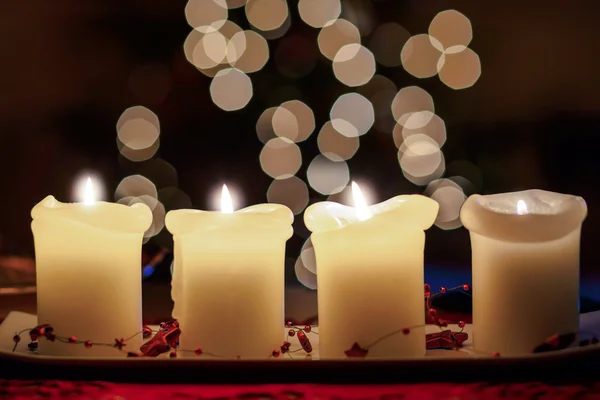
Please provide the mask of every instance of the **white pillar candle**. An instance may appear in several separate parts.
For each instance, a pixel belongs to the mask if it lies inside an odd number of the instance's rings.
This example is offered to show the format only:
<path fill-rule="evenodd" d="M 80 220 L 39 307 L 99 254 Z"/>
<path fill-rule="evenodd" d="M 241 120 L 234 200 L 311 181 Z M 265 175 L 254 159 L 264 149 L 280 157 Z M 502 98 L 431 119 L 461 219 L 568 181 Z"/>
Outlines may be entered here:
<path fill-rule="evenodd" d="M 474 349 L 489 354 L 498 352 L 502 355 L 519 355 L 529 353 L 552 335 L 577 332 L 579 317 L 578 307 L 579 291 L 579 254 L 581 225 L 587 214 L 587 208 L 583 198 L 539 190 L 481 196 L 476 194 L 468 198 L 461 210 L 461 222 L 470 232 L 472 250 Z"/>
<path fill-rule="evenodd" d="M 224 185 L 222 195 L 222 211 L 212 212 L 196 210 L 177 210 L 167 213 L 166 227 L 174 235 L 175 255 L 172 288 L 172 297 L 175 304 L 173 316 L 179 320 L 181 331 L 180 348 L 191 350 L 200 347 L 205 356 L 233 357 L 265 359 L 283 344 L 284 310 L 284 275 L 285 243 L 292 235 L 293 213 L 287 207 L 276 204 L 260 204 L 233 212 L 229 193 Z M 195 356 L 195 354 L 183 352 L 182 356 Z"/>
<path fill-rule="evenodd" d="M 152 212 L 145 204 L 135 204 L 130 207 L 119 204 L 94 201 L 92 182 L 88 178 L 85 202 L 68 204 L 59 202 L 52 196 L 48 196 L 33 208 L 31 212 L 35 247 L 37 290 L 37 310 L 39 323 L 52 325 L 56 335 L 102 343 L 114 343 L 114 339 L 127 338 L 142 329 L 141 264 L 141 249 L 144 233 L 152 224 Z M 114 357 L 124 354 L 106 346 L 94 346 L 87 348 L 80 344 L 67 344 L 40 340 L 40 353 L 65 356 Z M 127 342 L 127 348 L 136 352 L 141 343 L 141 335 Z"/>
<path fill-rule="evenodd" d="M 411 326 L 420 326 L 407 335 L 400 333 L 387 338 L 370 348 L 367 357 L 372 358 L 395 358 L 425 355 L 424 270 L 424 258 L 425 230 L 431 227 L 436 218 L 439 206 L 435 201 L 421 195 L 410 195 L 398 196 L 370 207 L 366 204 L 357 186 L 353 181 L 353 191 L 356 208 L 330 202 L 316 203 L 305 211 L 305 222 L 312 235 L 317 265 L 318 305 L 320 358 L 346 358 L 345 351 L 350 349 L 356 341 L 361 347 L 367 347 L 392 332 Z"/>

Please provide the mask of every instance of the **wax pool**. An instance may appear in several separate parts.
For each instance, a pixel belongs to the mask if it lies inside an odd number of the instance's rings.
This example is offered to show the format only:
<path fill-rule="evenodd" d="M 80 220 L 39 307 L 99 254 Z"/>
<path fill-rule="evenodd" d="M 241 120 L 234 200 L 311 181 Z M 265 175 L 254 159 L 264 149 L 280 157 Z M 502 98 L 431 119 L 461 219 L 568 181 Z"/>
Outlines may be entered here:
<path fill-rule="evenodd" d="M 473 293 L 473 341 L 475 350 L 487 354 L 498 352 L 502 355 L 520 355 L 529 353 L 552 335 L 578 332 L 579 314 L 578 308 L 579 292 L 579 254 L 581 225 L 587 214 L 587 208 L 583 198 L 539 190 L 527 191 L 484 196 L 474 195 L 468 198 L 461 211 L 462 224 L 470 231 L 472 253 Z"/>
<path fill-rule="evenodd" d="M 439 207 L 435 201 L 423 196 L 413 195 L 395 197 L 385 202 L 365 208 L 354 208 L 331 202 L 318 203 L 309 207 L 305 213 L 305 224 L 311 232 L 317 265 L 320 358 L 346 358 L 345 352 L 356 342 L 363 347 L 372 344 L 391 332 L 398 331 L 407 326 L 418 326 L 408 335 L 398 334 L 391 336 L 369 349 L 368 358 L 394 358 L 425 355 L 424 278 L 424 257 L 425 231 L 434 223 Z"/>
<path fill-rule="evenodd" d="M 88 340 L 101 343 L 113 343 L 116 338 L 128 337 L 140 331 L 142 326 L 141 267 L 141 249 L 144 233 L 152 224 L 152 211 L 144 204 L 135 204 L 130 207 L 116 203 L 96 202 L 92 204 L 76 203 L 64 204 L 49 196 L 32 209 L 32 229 L 35 241 L 38 322 L 51 324 L 56 335 L 74 336 L 79 340 Z M 41 354 L 68 356 L 115 357 L 121 354 L 112 347 L 97 346 L 87 349 L 83 346 L 42 340 L 39 345 Z M 141 336 L 137 336 L 127 343 L 134 352 L 141 343 Z"/>

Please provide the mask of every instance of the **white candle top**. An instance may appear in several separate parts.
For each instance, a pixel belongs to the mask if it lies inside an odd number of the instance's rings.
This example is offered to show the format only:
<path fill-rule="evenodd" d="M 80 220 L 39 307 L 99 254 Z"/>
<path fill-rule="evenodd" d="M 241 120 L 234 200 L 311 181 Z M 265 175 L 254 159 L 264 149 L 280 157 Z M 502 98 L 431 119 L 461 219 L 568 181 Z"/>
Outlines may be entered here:
<path fill-rule="evenodd" d="M 558 239 L 579 228 L 587 214 L 587 205 L 581 197 L 535 189 L 526 191 L 489 195 L 472 195 L 465 202 L 461 210 L 461 221 L 468 230 L 485 236 L 511 242 L 540 242 Z"/>
<path fill-rule="evenodd" d="M 370 223 L 377 220 L 383 230 L 385 224 L 392 224 L 397 228 L 399 223 L 403 227 L 424 230 L 429 229 L 435 221 L 439 208 L 439 204 L 430 198 L 420 195 L 400 195 L 375 205 L 367 206 L 358 201 L 356 208 L 329 201 L 317 203 L 308 207 L 305 213 L 304 220 L 307 227 L 311 232 L 320 232 L 338 229 L 357 223 Z"/>
<path fill-rule="evenodd" d="M 31 211 L 31 216 L 33 220 L 62 220 L 69 221 L 76 224 L 88 225 L 95 228 L 124 233 L 143 233 L 151 226 L 153 218 L 152 212 L 148 206 L 142 203 L 133 204 L 132 206 L 126 206 L 121 204 L 99 201 L 91 203 L 87 201 L 82 203 L 61 203 L 50 195 L 37 204 Z"/>
<path fill-rule="evenodd" d="M 279 204 L 258 204 L 235 211 L 229 208 L 224 211 L 208 211 L 187 209 L 173 210 L 168 213 L 165 220 L 165 225 L 170 232 L 177 235 L 203 231 L 216 230 L 231 228 L 242 231 L 247 228 L 248 231 L 273 230 L 280 230 L 289 239 L 293 234 L 292 224 L 294 219 L 292 211 L 288 208 Z"/>

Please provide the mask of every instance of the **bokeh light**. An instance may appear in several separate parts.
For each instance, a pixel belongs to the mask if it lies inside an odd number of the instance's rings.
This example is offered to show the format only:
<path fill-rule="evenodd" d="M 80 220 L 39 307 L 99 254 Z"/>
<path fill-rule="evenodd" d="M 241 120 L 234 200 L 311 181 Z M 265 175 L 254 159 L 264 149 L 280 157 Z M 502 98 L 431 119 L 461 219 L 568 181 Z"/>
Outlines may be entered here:
<path fill-rule="evenodd" d="M 272 118 L 272 125 L 273 131 L 277 136 L 288 139 L 297 143 L 302 142 L 309 138 L 315 128 L 315 120 L 313 112 L 305 103 L 298 100 L 291 100 L 281 104 L 281 106 L 276 108 Z"/>
<path fill-rule="evenodd" d="M 288 17 L 289 12 L 286 0 L 247 0 L 245 7 L 245 13 L 248 21 L 252 26 L 264 31 L 271 31 L 281 27 Z"/>
<path fill-rule="evenodd" d="M 393 132 L 394 141 L 397 147 L 401 146 L 405 139 L 411 136 L 419 134 L 423 134 L 436 141 L 440 148 L 443 146 L 447 139 L 446 126 L 443 120 L 439 116 L 428 111 L 423 111 L 411 114 L 411 117 L 406 120 L 405 126 L 398 124 L 395 125 Z M 428 121 L 421 126 L 422 122 L 420 121 Z M 420 126 L 417 128 L 412 128 L 415 126 Z"/>
<path fill-rule="evenodd" d="M 347 19 L 357 27 L 362 37 L 370 35 L 377 25 L 377 20 L 374 8 L 371 1 L 357 0 L 344 0 L 343 2 L 341 18 Z"/>
<path fill-rule="evenodd" d="M 328 22 L 319 32 L 317 40 L 320 52 L 328 59 L 333 60 L 340 49 L 349 44 L 361 44 L 361 38 L 358 28 L 350 22 L 344 19 L 336 19 L 336 20 Z"/>
<path fill-rule="evenodd" d="M 118 201 L 123 198 L 128 197 L 138 197 L 146 195 L 154 198 L 158 198 L 158 192 L 154 183 L 142 175 L 137 174 L 125 177 L 118 185 L 115 191 L 115 200 Z"/>
<path fill-rule="evenodd" d="M 304 265 L 301 257 L 298 257 L 294 267 L 296 276 L 299 282 L 307 288 L 313 290 L 317 290 L 317 275 L 309 271 Z"/>
<path fill-rule="evenodd" d="M 333 69 L 335 77 L 341 82 L 350 87 L 362 86 L 369 82 L 374 75 L 376 69 L 374 56 L 367 48 L 359 44 L 350 44 L 342 47 L 336 54 L 333 61 Z"/>
<path fill-rule="evenodd" d="M 268 141 L 263 148 L 259 156 L 261 167 L 265 173 L 275 179 L 286 179 L 292 177 L 299 169 L 302 163 L 302 158 L 300 149 L 295 143 L 288 139 L 284 138 L 275 138 Z"/>
<path fill-rule="evenodd" d="M 394 98 L 391 107 L 392 113 L 397 122 L 402 126 L 406 126 L 407 122 L 414 113 L 421 112 L 428 112 L 431 114 L 424 114 L 433 116 L 435 110 L 434 103 L 432 96 L 423 89 L 416 86 L 410 86 L 401 89 Z M 410 129 L 418 129 L 417 122 L 423 122 L 428 123 L 428 121 L 423 121 L 423 118 L 413 118 L 410 125 Z"/>
<path fill-rule="evenodd" d="M 310 186 L 316 191 L 324 195 L 328 195 L 336 193 L 343 190 L 347 185 L 349 181 L 349 169 L 347 163 L 344 161 L 333 161 L 323 155 L 317 155 L 310 164 L 307 170 L 307 176 Z"/>
<path fill-rule="evenodd" d="M 479 57 L 474 51 L 469 48 L 467 48 L 457 53 L 449 54 L 445 54 L 445 61 L 439 72 L 439 77 L 441 81 L 449 87 L 456 90 L 468 88 L 474 85 L 481 75 L 481 65 Z"/>
<path fill-rule="evenodd" d="M 313 247 L 311 238 L 309 237 L 302 246 L 300 254 L 302 261 L 304 267 L 314 274 L 317 274 L 317 268 L 315 252 Z"/>
<path fill-rule="evenodd" d="M 205 32 L 209 29 L 217 30 L 224 24 L 228 17 L 228 10 L 226 0 L 188 0 L 185 11 L 186 20 L 191 27 L 201 32 Z"/>
<path fill-rule="evenodd" d="M 210 92 L 212 100 L 217 106 L 226 111 L 235 111 L 243 108 L 248 104 L 252 97 L 253 93 L 252 83 L 249 77 L 243 72 L 235 68 L 229 68 L 218 72 L 212 81 L 210 87 Z"/>
<path fill-rule="evenodd" d="M 442 47 L 437 40 L 427 34 L 420 34 L 410 37 L 402 49 L 401 56 L 402 64 L 405 70 L 412 75 L 418 78 L 428 78 L 436 75 L 439 69 L 438 62 L 443 55 L 443 51 L 439 49 Z"/>
<path fill-rule="evenodd" d="M 253 31 L 247 30 L 235 33 L 229 43 L 227 49 L 227 59 L 230 64 L 236 68 L 246 73 L 252 73 L 261 70 L 265 65 L 269 58 L 269 50 L 267 42 L 261 35 Z M 243 42 L 244 49 L 241 53 L 240 47 Z"/>
<path fill-rule="evenodd" d="M 260 141 L 265 145 L 269 140 L 273 139 L 278 136 L 275 133 L 273 125 L 273 117 L 278 108 L 279 107 L 271 107 L 262 112 L 257 121 L 256 125 L 256 129 L 257 135 Z"/>
<path fill-rule="evenodd" d="M 330 21 L 335 20 L 340 16 L 342 7 L 340 0 L 298 0 L 298 11 L 301 18 L 306 24 L 315 28 L 322 28 Z"/>
<path fill-rule="evenodd" d="M 354 156 L 359 147 L 359 137 L 349 137 L 341 134 L 335 129 L 330 121 L 327 121 L 321 129 L 318 135 L 317 142 L 320 152 L 326 157 L 333 161 L 337 161 L 348 160 Z"/>
<path fill-rule="evenodd" d="M 439 211 L 435 223 L 435 225 L 444 230 L 456 229 L 462 226 L 460 218 L 460 210 L 466 198 L 462 188 L 456 183 L 449 179 L 440 179 L 431 182 L 425 190 L 424 194 L 430 197 L 439 204 Z"/>
<path fill-rule="evenodd" d="M 293 176 L 286 179 L 274 180 L 269 187 L 267 191 L 267 199 L 269 203 L 278 203 L 286 206 L 296 215 L 301 213 L 307 206 L 309 199 L 309 193 L 306 184 L 300 178 Z"/>
<path fill-rule="evenodd" d="M 348 93 L 339 97 L 334 103 L 330 112 L 330 119 L 335 129 L 340 133 L 346 136 L 351 137 L 360 136 L 366 134 L 373 125 L 375 119 L 373 106 L 370 101 L 363 96 L 357 93 Z"/>
<path fill-rule="evenodd" d="M 142 106 L 136 106 L 127 109 L 122 113 L 116 124 L 117 134 L 117 144 L 122 155 L 132 161 L 142 161 L 150 158 L 157 152 L 159 143 L 160 127 L 158 117 L 152 111 Z"/>
<path fill-rule="evenodd" d="M 472 27 L 468 18 L 463 14 L 455 10 L 446 10 L 437 14 L 431 22 L 429 28 L 429 36 L 437 39 L 431 43 L 435 45 L 439 43 L 441 47 L 440 51 L 453 53 L 461 51 L 469 45 L 473 37 Z"/>
<path fill-rule="evenodd" d="M 403 27 L 399 24 L 394 22 L 382 23 L 377 27 L 370 37 L 369 42 L 369 47 L 373 53 L 377 62 L 386 67 L 396 67 L 401 64 L 401 60 L 399 56 L 405 44 L 410 37 L 410 33 Z"/>

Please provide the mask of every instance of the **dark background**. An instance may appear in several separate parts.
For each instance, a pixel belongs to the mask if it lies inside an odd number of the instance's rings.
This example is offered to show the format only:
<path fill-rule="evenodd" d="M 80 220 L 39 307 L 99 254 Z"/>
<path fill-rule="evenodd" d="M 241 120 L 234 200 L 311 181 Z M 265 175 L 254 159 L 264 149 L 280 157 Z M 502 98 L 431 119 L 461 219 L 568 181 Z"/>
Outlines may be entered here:
<path fill-rule="evenodd" d="M 115 122 L 126 108 L 143 104 L 158 115 L 161 125 L 161 145 L 157 156 L 176 167 L 179 187 L 190 196 L 194 208 L 212 209 L 211 195 L 224 181 L 233 184 L 244 196 L 245 205 L 263 202 L 272 179 L 262 171 L 258 158 L 262 145 L 255 133 L 256 120 L 263 110 L 292 98 L 281 87 L 292 87 L 315 112 L 317 131 L 328 118 L 328 110 L 338 94 L 351 90 L 334 79 L 329 61 L 320 56 L 312 73 L 295 81 L 278 74 L 272 57 L 265 68 L 252 76 L 255 94 L 245 109 L 229 114 L 214 105 L 208 92 L 210 80 L 185 60 L 182 45 L 190 30 L 184 15 L 185 0 L 60 0 L 55 2 L 6 0 L 0 3 L 0 188 L 0 251 L 5 255 L 33 256 L 33 242 L 29 227 L 31 207 L 49 193 L 63 201 L 72 201 L 71 187 L 82 171 L 92 171 L 101 176 L 110 201 L 118 182 L 141 167 L 120 157 L 116 142 Z M 435 78 L 418 80 L 402 69 L 378 67 L 378 73 L 389 77 L 399 88 L 416 84 L 431 93 L 436 102 L 436 113 L 445 120 L 449 137 L 443 149 L 448 172 L 465 160 L 478 167 L 473 181 L 477 193 L 494 193 L 535 188 L 579 195 L 586 199 L 590 213 L 584 225 L 581 251 L 583 282 L 593 282 L 600 259 L 595 243 L 600 229 L 598 130 L 600 115 L 600 68 L 598 30 L 600 3 L 594 0 L 505 2 L 421 0 L 358 0 L 371 10 L 378 23 L 397 21 L 412 34 L 425 33 L 432 18 L 440 11 L 455 8 L 470 18 L 475 36 L 469 47 L 479 53 L 483 73 L 473 88 L 454 91 Z M 373 130 L 361 138 L 361 149 L 349 162 L 352 179 L 368 181 L 380 201 L 402 193 L 422 193 L 424 188 L 413 185 L 404 178 L 397 159 L 397 150 L 387 134 Z M 470 265 L 470 243 L 465 228 L 447 231 L 435 227 L 427 232 L 426 263 L 457 273 Z M 286 36 L 301 35 L 316 47 L 317 30 L 305 25 L 295 12 L 295 1 L 289 1 L 293 24 Z M 308 163 L 318 152 L 315 134 L 301 145 L 304 163 L 297 176 L 305 180 Z M 294 226 L 300 233 L 288 242 L 288 256 L 295 260 L 305 239 L 300 214 Z M 160 244 L 168 245 L 168 234 L 164 230 L 159 241 L 150 240 L 145 251 L 154 253 Z M 230 19 L 247 29 L 243 9 L 230 10 Z M 146 68 L 162 71 L 139 82 L 131 77 Z M 311 203 L 327 198 L 311 190 Z M 269 41 L 272 56 L 281 40 Z M 294 282 L 293 263 L 288 266 L 290 283 Z M 168 280 L 168 272 L 155 278 Z"/>

